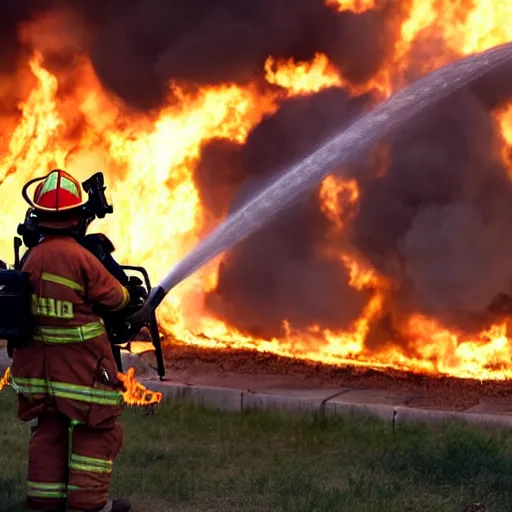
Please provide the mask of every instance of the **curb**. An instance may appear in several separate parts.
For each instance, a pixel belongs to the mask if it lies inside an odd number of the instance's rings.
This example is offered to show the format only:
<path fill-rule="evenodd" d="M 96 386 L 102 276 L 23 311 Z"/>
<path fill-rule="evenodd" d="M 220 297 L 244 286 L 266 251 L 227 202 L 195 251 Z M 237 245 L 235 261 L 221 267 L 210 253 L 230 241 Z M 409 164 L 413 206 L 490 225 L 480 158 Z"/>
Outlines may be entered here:
<path fill-rule="evenodd" d="M 323 398 L 300 397 L 300 391 L 294 396 L 287 394 L 256 392 L 248 390 L 203 386 L 199 386 L 152 380 L 144 380 L 140 382 L 150 390 L 162 392 L 165 397 L 182 398 L 194 404 L 233 412 L 241 412 L 254 409 L 278 411 L 284 413 L 311 413 L 316 412 L 327 415 L 338 415 L 368 417 L 376 417 L 390 424 L 394 428 L 417 423 L 428 424 L 437 424 L 453 421 L 463 422 L 479 426 L 497 428 L 512 428 L 512 415 L 490 414 L 413 408 L 408 406 L 365 403 L 358 403 L 343 401 L 343 391 Z"/>

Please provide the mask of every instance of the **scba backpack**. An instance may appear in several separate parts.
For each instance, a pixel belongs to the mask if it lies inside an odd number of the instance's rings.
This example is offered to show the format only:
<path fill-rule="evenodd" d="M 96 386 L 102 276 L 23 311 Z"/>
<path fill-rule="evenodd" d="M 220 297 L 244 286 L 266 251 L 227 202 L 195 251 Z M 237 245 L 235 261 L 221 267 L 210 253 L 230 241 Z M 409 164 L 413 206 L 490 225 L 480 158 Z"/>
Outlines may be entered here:
<path fill-rule="evenodd" d="M 27 274 L 11 269 L 0 269 L 0 339 L 8 340 L 8 352 L 11 357 L 13 349 L 22 348 L 26 340 L 30 337 L 32 329 L 31 304 L 31 286 Z"/>

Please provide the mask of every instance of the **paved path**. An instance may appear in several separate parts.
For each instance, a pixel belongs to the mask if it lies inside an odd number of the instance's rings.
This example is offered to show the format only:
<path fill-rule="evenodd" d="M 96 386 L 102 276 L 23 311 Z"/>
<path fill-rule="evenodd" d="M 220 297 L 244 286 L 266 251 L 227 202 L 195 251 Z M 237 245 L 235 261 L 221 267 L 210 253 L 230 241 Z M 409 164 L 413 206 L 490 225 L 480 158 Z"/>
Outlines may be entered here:
<path fill-rule="evenodd" d="M 371 416 L 379 417 L 395 428 L 403 424 L 412 422 L 435 423 L 450 420 L 460 420 L 487 426 L 512 428 L 512 413 L 489 409 L 483 404 L 465 411 L 445 410 L 412 407 L 407 404 L 411 397 L 384 390 L 362 390 L 334 388 L 330 389 L 296 389 L 274 388 L 255 389 L 219 387 L 217 382 L 214 378 L 210 385 L 203 384 L 183 383 L 170 380 L 162 382 L 153 377 L 140 380 L 147 388 L 163 392 L 167 396 L 175 397 L 180 396 L 195 403 L 221 409 L 239 412 L 254 408 L 278 410 L 286 412 L 319 412 L 325 414 L 343 414 Z"/>
<path fill-rule="evenodd" d="M 182 396 L 196 403 L 232 411 L 241 411 L 253 408 L 271 409 L 285 411 L 314 411 L 327 414 L 355 414 L 376 416 L 388 422 L 394 429 L 405 423 L 416 422 L 433 423 L 455 419 L 482 425 L 512 428 L 512 395 L 498 398 L 481 398 L 467 407 L 450 407 L 449 403 L 440 408 L 427 405 L 437 403 L 417 391 L 343 387 L 305 387 L 302 383 L 299 387 L 295 381 L 287 376 L 235 375 L 204 374 L 169 370 L 165 381 L 159 381 L 154 371 L 150 370 L 140 375 L 140 379 L 147 388 L 163 392 L 166 396 Z"/>

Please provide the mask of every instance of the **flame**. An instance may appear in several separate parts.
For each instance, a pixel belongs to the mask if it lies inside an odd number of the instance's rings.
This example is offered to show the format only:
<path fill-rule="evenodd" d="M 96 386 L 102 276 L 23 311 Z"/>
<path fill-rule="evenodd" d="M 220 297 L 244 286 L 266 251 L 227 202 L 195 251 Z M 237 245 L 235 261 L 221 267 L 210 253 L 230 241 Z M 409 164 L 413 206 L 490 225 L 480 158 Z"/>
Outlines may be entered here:
<path fill-rule="evenodd" d="M 497 114 L 498 118 L 501 128 L 501 132 L 505 142 L 504 146 L 503 144 L 502 157 L 503 161 L 507 164 L 510 176 L 512 176 L 512 153 L 511 149 L 512 143 L 512 105 L 509 105 L 504 108 Z"/>
<path fill-rule="evenodd" d="M 1 379 L 0 380 L 0 391 L 2 391 L 5 387 L 9 386 L 10 381 L 10 377 L 11 373 L 10 372 L 10 368 L 8 367 L 5 371 Z"/>
<path fill-rule="evenodd" d="M 506 322 L 493 325 L 488 329 L 476 336 L 469 336 L 449 330 L 434 320 L 426 318 L 420 315 L 414 315 L 409 318 L 405 331 L 409 339 L 410 347 L 417 355 L 413 359 L 415 368 L 419 371 L 438 374 L 447 374 L 458 377 L 466 377 L 470 375 L 481 379 L 490 376 L 497 380 L 504 380 L 510 378 L 510 363 L 512 355 L 512 350 L 507 333 L 508 326 Z M 398 366 L 405 363 L 409 365 L 409 361 L 405 361 L 403 355 L 395 351 L 390 359 L 393 364 Z"/>
<path fill-rule="evenodd" d="M 36 51 L 23 77 L 24 100 L 19 106 L 21 115 L 8 139 L 0 161 L 0 188 L 2 195 L 2 214 L 0 218 L 0 256 L 9 260 L 13 235 L 27 208 L 19 196 L 24 182 L 59 165 L 83 180 L 98 170 L 104 171 L 116 214 L 96 223 L 95 228 L 106 233 L 117 247 L 117 258 L 123 263 L 144 265 L 155 282 L 193 247 L 204 233 L 216 223 L 203 208 L 193 175 L 204 143 L 218 137 L 242 145 L 253 127 L 268 115 L 276 112 L 282 100 L 332 87 L 345 87 L 351 95 L 372 91 L 384 99 L 411 78 L 466 55 L 512 39 L 512 5 L 502 0 L 471 2 L 464 0 L 410 0 L 399 24 L 399 36 L 385 65 L 366 83 L 352 83 L 332 66 L 324 53 L 318 53 L 309 61 L 280 60 L 269 55 L 262 69 L 267 83 L 275 87 L 261 87 L 261 83 L 236 84 L 202 87 L 177 82 L 169 84 L 169 102 L 160 111 L 149 114 L 132 113 L 102 88 L 88 59 L 82 56 L 75 60 L 76 85 L 59 90 L 61 77 L 48 72 L 42 53 Z M 226 348 L 247 348 L 332 364 L 352 364 L 485 379 L 503 379 L 512 377 L 508 323 L 501 321 L 472 336 L 448 328 L 431 319 L 415 314 L 399 322 L 400 343 L 388 332 L 376 348 L 369 348 L 367 341 L 388 312 L 393 285 L 345 245 L 341 248 L 326 244 L 325 255 L 346 268 L 350 285 L 367 299 L 359 318 L 343 331 L 335 332 L 316 325 L 300 331 L 283 318 L 283 334 L 280 338 L 260 339 L 239 331 L 205 309 L 205 293 L 216 289 L 221 255 L 182 284 L 161 305 L 158 316 L 163 330 L 172 338 L 188 344 Z M 344 234 L 361 198 L 357 182 L 330 176 L 321 185 L 318 196 L 322 211 L 337 238 Z M 503 136 L 503 160 L 512 171 L 512 104 L 495 114 Z M 332 9 L 361 13 L 381 6 L 378 0 L 325 0 Z M 127 387 L 125 401 L 145 403 L 146 391 L 133 380 L 133 370 L 120 377 Z M 418 57 L 415 53 L 420 42 L 431 35 L 450 50 Z M 58 46 L 60 38 L 52 38 L 52 44 Z"/>
<path fill-rule="evenodd" d="M 339 11 L 350 11 L 358 14 L 374 9 L 377 5 L 377 0 L 326 0 L 326 5 L 335 9 Z"/>
<path fill-rule="evenodd" d="M 135 372 L 134 368 L 130 368 L 125 374 L 121 373 L 118 373 L 118 380 L 122 382 L 125 389 L 122 393 L 123 399 L 126 404 L 138 406 L 145 406 L 154 405 L 160 403 L 163 395 L 159 392 L 153 391 L 147 389 L 134 378 Z"/>
<path fill-rule="evenodd" d="M 472 53 L 485 50 L 512 39 L 512 28 L 504 21 L 512 15 L 512 6 L 507 2 L 496 0 L 472 2 L 472 6 L 463 0 L 453 1 L 445 0 L 440 2 L 436 0 L 413 0 L 408 18 L 402 25 L 400 51 L 403 54 L 422 31 L 427 30 L 442 38 L 445 44 L 457 55 L 468 55 Z"/>
<path fill-rule="evenodd" d="M 321 208 L 324 214 L 330 221 L 335 231 L 338 232 L 342 231 L 344 225 L 343 220 L 343 216 L 351 208 L 356 205 L 359 198 L 359 189 L 356 181 L 352 179 L 348 180 L 342 180 L 338 179 L 333 175 L 326 178 L 322 183 L 320 189 L 320 194 Z M 354 211 L 351 211 L 349 216 L 353 216 Z"/>
<path fill-rule="evenodd" d="M 311 62 L 303 62 L 295 63 L 294 59 L 284 60 L 279 61 L 272 57 L 270 57 L 266 60 L 264 68 L 267 82 L 277 85 L 287 90 L 289 95 L 293 96 L 313 92 L 317 92 L 324 88 L 338 86 L 343 84 L 335 68 L 332 67 L 327 57 L 323 54 L 317 53 Z"/>
<path fill-rule="evenodd" d="M 384 282 L 379 280 L 377 277 L 376 271 L 368 265 L 366 265 L 354 257 L 348 254 L 343 254 L 341 258 L 345 267 L 349 272 L 349 284 L 354 288 L 358 290 L 377 288 L 385 286 Z"/>
<path fill-rule="evenodd" d="M 500 112 L 499 117 L 500 122 L 501 126 L 502 134 L 507 144 L 508 145 L 512 145 L 512 105 L 508 106 Z"/>

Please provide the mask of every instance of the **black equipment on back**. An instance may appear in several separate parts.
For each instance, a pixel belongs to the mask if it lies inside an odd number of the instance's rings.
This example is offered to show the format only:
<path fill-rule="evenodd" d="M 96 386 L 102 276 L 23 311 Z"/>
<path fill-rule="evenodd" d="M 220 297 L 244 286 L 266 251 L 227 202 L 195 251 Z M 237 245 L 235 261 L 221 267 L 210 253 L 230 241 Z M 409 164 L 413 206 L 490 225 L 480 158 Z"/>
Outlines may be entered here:
<path fill-rule="evenodd" d="M 31 286 L 27 275 L 16 270 L 4 269 L 0 269 L 0 339 L 8 340 L 8 353 L 11 358 L 14 349 L 23 347 L 24 342 L 31 334 L 32 325 L 31 308 Z"/>

